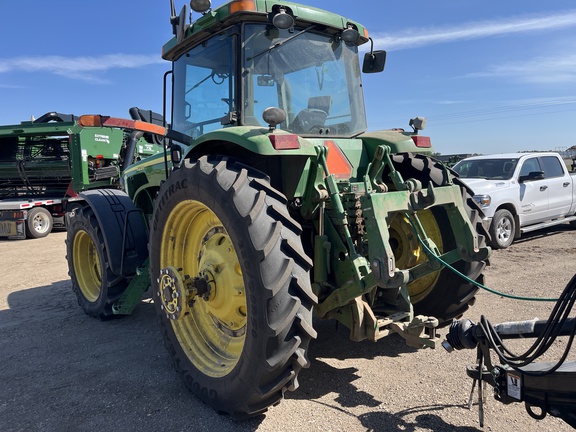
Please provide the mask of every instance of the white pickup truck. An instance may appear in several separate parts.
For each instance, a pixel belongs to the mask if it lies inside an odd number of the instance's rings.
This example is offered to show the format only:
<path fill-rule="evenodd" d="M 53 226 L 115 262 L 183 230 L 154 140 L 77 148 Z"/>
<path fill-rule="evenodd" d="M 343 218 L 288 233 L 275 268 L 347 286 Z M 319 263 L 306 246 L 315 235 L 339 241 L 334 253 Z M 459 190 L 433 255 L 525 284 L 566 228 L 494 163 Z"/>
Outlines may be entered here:
<path fill-rule="evenodd" d="M 509 247 L 515 238 L 519 238 L 523 233 L 567 222 L 576 227 L 576 193 L 573 175 L 569 173 L 563 160 L 559 154 L 550 152 L 540 153 L 515 153 L 470 157 L 459 162 L 453 167 L 465 184 L 473 190 L 475 200 L 479 203 L 487 218 L 486 222 L 491 236 L 491 246 L 496 249 Z"/>

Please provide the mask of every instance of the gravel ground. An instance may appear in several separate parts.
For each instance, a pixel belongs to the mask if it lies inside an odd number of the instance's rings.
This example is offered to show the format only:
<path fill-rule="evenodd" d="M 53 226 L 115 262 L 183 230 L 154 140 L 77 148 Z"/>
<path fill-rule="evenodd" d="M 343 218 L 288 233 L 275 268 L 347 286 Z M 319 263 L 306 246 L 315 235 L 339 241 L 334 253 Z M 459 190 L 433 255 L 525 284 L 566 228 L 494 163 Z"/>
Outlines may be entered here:
<path fill-rule="evenodd" d="M 478 407 L 466 408 L 472 381 L 466 377 L 465 368 L 475 362 L 475 351 L 415 350 L 406 346 L 398 336 L 393 336 L 376 343 L 355 343 L 348 340 L 345 329 L 325 320 L 315 323 L 320 337 L 311 346 L 312 367 L 301 373 L 299 390 L 286 394 L 286 399 L 264 416 L 238 423 L 216 413 L 189 394 L 174 371 L 155 321 L 153 305 L 144 300 L 131 317 L 104 322 L 86 316 L 77 305 L 67 274 L 64 243 L 65 233 L 59 232 L 40 240 L 0 241 L 0 431 L 175 431 L 217 430 L 222 431 L 508 431 L 567 431 L 573 429 L 553 416 L 537 421 L 528 416 L 521 404 L 504 405 L 494 400 L 490 392 L 485 407 L 485 426 L 481 429 L 478 422 Z M 576 234 L 567 224 L 525 237 L 508 249 L 494 253 L 486 273 L 488 286 L 514 295 L 554 297 L 559 294 L 573 275 Z M 475 306 L 465 316 L 476 322 L 484 314 L 494 323 L 548 316 L 553 304 L 512 300 L 482 291 Z M 552 348 L 552 356 L 557 359 L 562 349 L 561 343 Z"/>

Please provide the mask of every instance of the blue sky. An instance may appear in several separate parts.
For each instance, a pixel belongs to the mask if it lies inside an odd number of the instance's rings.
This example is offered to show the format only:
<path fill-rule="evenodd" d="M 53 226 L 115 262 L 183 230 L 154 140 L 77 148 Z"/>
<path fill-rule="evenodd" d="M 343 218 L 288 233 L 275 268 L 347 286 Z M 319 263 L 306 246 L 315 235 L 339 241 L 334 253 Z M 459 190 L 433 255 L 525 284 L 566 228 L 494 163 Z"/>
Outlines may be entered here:
<path fill-rule="evenodd" d="M 463 153 L 493 153 L 528 150 L 556 150 L 576 145 L 576 81 L 576 3 L 572 0 L 541 1 L 449 0 L 414 0 L 410 2 L 375 0 L 310 0 L 301 2 L 336 12 L 362 23 L 368 28 L 376 48 L 389 51 L 384 73 L 363 77 L 369 130 L 408 126 L 409 118 L 420 115 L 429 118 L 425 134 L 430 135 L 435 149 L 442 154 Z M 0 124 L 13 124 L 50 111 L 76 114 L 97 113 L 127 117 L 131 105 L 162 112 L 162 76 L 169 66 L 160 56 L 162 46 L 171 36 L 169 0 L 143 0 L 55 1 L 24 0 L 3 2 L 0 18 Z M 176 0 L 178 11 L 185 2 Z M 215 0 L 214 7 L 225 2 Z"/>

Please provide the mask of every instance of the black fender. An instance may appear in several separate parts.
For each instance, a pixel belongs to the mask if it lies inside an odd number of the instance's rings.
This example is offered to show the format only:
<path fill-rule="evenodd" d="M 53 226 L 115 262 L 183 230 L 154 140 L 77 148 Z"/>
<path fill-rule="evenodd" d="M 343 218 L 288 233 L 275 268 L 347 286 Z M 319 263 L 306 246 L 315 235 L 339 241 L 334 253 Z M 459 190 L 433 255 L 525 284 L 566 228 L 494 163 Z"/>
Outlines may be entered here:
<path fill-rule="evenodd" d="M 79 194 L 93 210 L 100 226 L 110 265 L 111 271 L 118 276 L 133 276 L 148 257 L 148 228 L 143 214 L 134 204 L 129 196 L 122 191 L 113 189 L 97 189 L 83 192 Z"/>

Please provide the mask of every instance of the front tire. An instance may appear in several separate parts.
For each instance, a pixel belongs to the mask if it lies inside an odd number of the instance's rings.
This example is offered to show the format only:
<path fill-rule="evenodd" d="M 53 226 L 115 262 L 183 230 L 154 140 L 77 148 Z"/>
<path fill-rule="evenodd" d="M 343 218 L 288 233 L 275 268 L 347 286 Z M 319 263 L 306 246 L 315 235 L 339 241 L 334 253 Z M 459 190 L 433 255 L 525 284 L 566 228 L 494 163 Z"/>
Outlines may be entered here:
<path fill-rule="evenodd" d="M 187 161 L 166 180 L 158 195 L 152 223 L 150 249 L 150 273 L 155 304 L 166 346 L 178 371 L 189 389 L 199 398 L 216 409 L 238 418 L 257 415 L 281 400 L 285 391 L 298 387 L 297 376 L 302 367 L 308 367 L 307 350 L 310 340 L 316 336 L 312 326 L 312 309 L 317 300 L 311 289 L 309 275 L 311 261 L 304 253 L 299 236 L 301 232 L 300 226 L 289 216 L 285 197 L 271 187 L 266 177 L 234 161 L 203 156 L 195 163 Z"/>
<path fill-rule="evenodd" d="M 492 239 L 490 244 L 495 249 L 503 249 L 508 247 L 513 243 L 515 232 L 515 223 L 514 218 L 510 211 L 505 209 L 496 210 L 490 226 L 490 234 Z"/>
<path fill-rule="evenodd" d="M 53 219 L 51 213 L 46 209 L 42 207 L 35 207 L 29 211 L 25 226 L 26 232 L 26 236 L 29 238 L 41 238 L 45 237 L 52 231 L 53 223 Z"/>
<path fill-rule="evenodd" d="M 77 297 L 78 302 L 86 314 L 102 319 L 110 318 L 113 314 L 112 306 L 125 290 L 128 284 L 126 279 L 114 275 L 111 270 L 101 228 L 94 212 L 90 206 L 77 208 L 69 218 L 70 223 L 67 230 L 66 249 L 69 272 L 72 282 L 72 288 Z"/>

